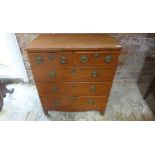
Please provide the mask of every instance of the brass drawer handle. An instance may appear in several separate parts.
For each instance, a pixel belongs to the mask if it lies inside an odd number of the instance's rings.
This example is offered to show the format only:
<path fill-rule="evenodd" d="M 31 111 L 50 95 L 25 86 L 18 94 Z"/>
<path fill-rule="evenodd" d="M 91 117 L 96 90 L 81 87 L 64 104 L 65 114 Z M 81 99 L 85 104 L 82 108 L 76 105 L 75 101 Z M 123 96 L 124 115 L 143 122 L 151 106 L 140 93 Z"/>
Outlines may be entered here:
<path fill-rule="evenodd" d="M 107 55 L 104 60 L 107 64 L 108 63 L 111 62 L 113 58 L 112 55 Z"/>
<path fill-rule="evenodd" d="M 88 57 L 86 56 L 81 56 L 80 61 L 83 63 L 87 63 L 88 61 Z"/>
<path fill-rule="evenodd" d="M 41 64 L 43 62 L 43 58 L 41 56 L 37 56 L 36 59 L 35 59 L 37 64 Z"/>
<path fill-rule="evenodd" d="M 53 90 L 51 91 L 55 93 L 59 91 L 58 87 L 54 86 L 53 86 L 51 90 Z"/>
<path fill-rule="evenodd" d="M 91 75 L 93 76 L 91 77 L 97 77 L 97 71 L 92 71 Z"/>
<path fill-rule="evenodd" d="M 56 72 L 52 71 L 49 73 L 49 77 L 53 78 L 56 77 Z"/>
<path fill-rule="evenodd" d="M 90 87 L 90 91 L 92 92 L 96 92 L 96 86 L 94 85 Z"/>
<path fill-rule="evenodd" d="M 95 104 L 95 100 L 91 99 L 89 99 L 88 102 L 89 105 L 91 105 Z"/>
<path fill-rule="evenodd" d="M 60 63 L 62 64 L 66 64 L 67 60 L 66 62 L 66 57 L 62 56 L 60 58 Z"/>

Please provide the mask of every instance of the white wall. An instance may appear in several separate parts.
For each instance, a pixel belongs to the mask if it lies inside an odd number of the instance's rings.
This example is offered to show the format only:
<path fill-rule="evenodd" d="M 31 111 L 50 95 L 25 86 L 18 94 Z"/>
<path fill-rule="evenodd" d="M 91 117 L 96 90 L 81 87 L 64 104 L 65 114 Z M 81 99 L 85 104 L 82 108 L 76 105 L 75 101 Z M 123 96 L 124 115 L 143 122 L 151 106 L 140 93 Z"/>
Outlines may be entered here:
<path fill-rule="evenodd" d="M 2 62 L 3 64 L 5 60 L 6 62 L 6 64 L 12 65 L 15 70 L 14 76 L 12 77 L 17 78 L 22 78 L 24 82 L 28 82 L 29 81 L 28 78 L 26 71 L 21 54 L 18 44 L 15 34 L 11 33 L 6 33 L 4 34 L 0 34 L 0 54 L 2 55 L 3 59 L 7 56 L 7 59 L 4 60 L 0 59 L 0 61 L 4 61 Z"/>

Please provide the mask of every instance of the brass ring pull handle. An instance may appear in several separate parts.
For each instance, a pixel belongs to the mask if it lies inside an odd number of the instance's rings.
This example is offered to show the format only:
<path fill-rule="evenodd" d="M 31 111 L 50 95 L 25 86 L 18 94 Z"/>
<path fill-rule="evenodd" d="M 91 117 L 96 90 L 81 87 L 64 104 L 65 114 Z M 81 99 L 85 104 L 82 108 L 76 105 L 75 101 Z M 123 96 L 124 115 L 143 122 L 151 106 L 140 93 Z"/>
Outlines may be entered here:
<path fill-rule="evenodd" d="M 92 71 L 91 75 L 93 76 L 91 77 L 97 77 L 97 71 L 93 70 L 95 71 Z"/>
<path fill-rule="evenodd" d="M 66 61 L 66 57 L 62 56 L 60 58 L 60 63 L 62 64 L 66 64 L 67 60 Z"/>
<path fill-rule="evenodd" d="M 107 55 L 104 59 L 105 62 L 107 63 L 111 62 L 113 58 L 112 55 Z"/>
<path fill-rule="evenodd" d="M 49 77 L 53 78 L 56 77 L 56 72 L 52 71 L 49 73 Z"/>
<path fill-rule="evenodd" d="M 90 88 L 91 93 L 92 92 L 96 92 L 96 86 L 94 85 L 93 84 Z"/>
<path fill-rule="evenodd" d="M 88 102 L 89 105 L 91 105 L 95 104 L 95 101 L 91 99 L 89 99 Z"/>
<path fill-rule="evenodd" d="M 54 86 L 53 86 L 51 90 L 53 90 L 51 91 L 55 93 L 59 91 L 58 87 Z"/>
<path fill-rule="evenodd" d="M 43 58 L 41 56 L 37 56 L 36 59 L 35 59 L 37 64 L 41 64 L 43 62 Z"/>
<path fill-rule="evenodd" d="M 83 63 L 87 63 L 88 61 L 88 57 L 86 56 L 81 56 L 80 61 Z"/>

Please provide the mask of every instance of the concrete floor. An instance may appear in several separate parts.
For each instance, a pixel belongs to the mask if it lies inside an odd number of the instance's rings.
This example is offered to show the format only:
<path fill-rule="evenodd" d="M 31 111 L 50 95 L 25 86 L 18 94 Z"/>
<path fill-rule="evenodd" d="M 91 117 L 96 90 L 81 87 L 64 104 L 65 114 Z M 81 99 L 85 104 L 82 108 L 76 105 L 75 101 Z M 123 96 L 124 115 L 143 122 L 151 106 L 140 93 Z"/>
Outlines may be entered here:
<path fill-rule="evenodd" d="M 31 84 L 25 84 L 21 83 L 8 85 L 8 89 L 14 87 L 15 91 L 12 95 L 8 94 L 4 101 L 4 105 L 3 109 L 0 113 L 0 121 L 20 121 L 24 120 L 31 121 L 50 121 L 48 120 L 55 121 L 101 121 L 105 120 L 109 121 L 118 120 L 118 121 L 125 120 L 155 120 L 155 118 L 147 103 L 149 101 L 155 110 L 155 99 L 152 93 L 148 98 L 147 101 L 143 100 L 142 95 L 148 85 L 144 84 L 138 85 L 134 83 L 116 83 L 116 81 L 113 85 L 108 104 L 104 116 L 100 115 L 99 112 L 94 111 L 84 112 L 79 112 L 75 113 L 50 111 L 48 117 L 44 115 L 39 98 L 37 92 L 36 87 Z"/>

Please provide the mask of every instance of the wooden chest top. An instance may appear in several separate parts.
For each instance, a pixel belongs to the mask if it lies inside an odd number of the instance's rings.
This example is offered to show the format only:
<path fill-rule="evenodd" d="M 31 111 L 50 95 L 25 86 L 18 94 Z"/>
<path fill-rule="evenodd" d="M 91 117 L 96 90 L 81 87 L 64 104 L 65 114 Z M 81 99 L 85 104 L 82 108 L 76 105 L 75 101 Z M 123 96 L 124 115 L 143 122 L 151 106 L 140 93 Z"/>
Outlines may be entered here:
<path fill-rule="evenodd" d="M 32 50 L 40 50 L 44 49 L 49 50 L 86 50 L 97 49 L 95 50 L 101 49 L 99 50 L 108 49 L 120 49 L 121 47 L 116 40 L 112 37 L 106 34 L 41 34 L 41 35 L 32 41 L 28 47 L 26 49 L 27 51 Z"/>

